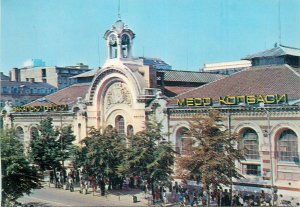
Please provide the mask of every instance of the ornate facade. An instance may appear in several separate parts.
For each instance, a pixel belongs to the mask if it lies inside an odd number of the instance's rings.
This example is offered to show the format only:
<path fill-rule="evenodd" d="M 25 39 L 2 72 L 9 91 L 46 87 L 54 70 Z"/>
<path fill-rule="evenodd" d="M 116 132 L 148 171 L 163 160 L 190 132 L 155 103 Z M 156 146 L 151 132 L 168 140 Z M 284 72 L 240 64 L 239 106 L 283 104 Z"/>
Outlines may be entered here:
<path fill-rule="evenodd" d="M 78 84 L 57 92 L 44 98 L 42 102 L 36 101 L 16 111 L 8 105 L 2 112 L 6 126 L 17 128 L 24 138 L 26 146 L 30 141 L 30 133 L 44 116 L 50 116 L 54 118 L 54 126 L 61 127 L 71 124 L 77 138 L 76 143 L 86 137 L 90 127 L 103 129 L 108 126 L 116 128 L 121 134 L 128 135 L 143 130 L 145 121 L 151 116 L 163 123 L 163 131 L 167 133 L 167 138 L 174 143 L 174 149 L 184 155 L 186 132 L 189 128 L 189 121 L 194 115 L 199 114 L 207 115 L 208 110 L 213 108 L 220 110 L 224 118 L 223 124 L 234 133 L 238 133 L 243 139 L 242 145 L 247 149 L 243 163 L 237 163 L 238 168 L 245 178 L 241 180 L 235 180 L 236 188 L 240 186 L 256 186 L 269 188 L 276 185 L 280 190 L 300 191 L 300 165 L 299 160 L 300 138 L 300 113 L 299 109 L 300 97 L 300 73 L 299 68 L 293 68 L 287 65 L 276 66 L 250 67 L 243 71 L 227 77 L 215 74 L 199 73 L 190 73 L 182 71 L 160 70 L 146 64 L 144 60 L 132 56 L 133 41 L 135 34 L 119 19 L 105 35 L 108 51 L 108 59 L 101 69 L 97 70 L 91 83 Z M 57 110 L 59 105 L 67 105 L 68 109 L 62 110 Z M 263 107 L 258 103 L 265 103 Z M 33 108 L 38 105 L 39 110 Z"/>

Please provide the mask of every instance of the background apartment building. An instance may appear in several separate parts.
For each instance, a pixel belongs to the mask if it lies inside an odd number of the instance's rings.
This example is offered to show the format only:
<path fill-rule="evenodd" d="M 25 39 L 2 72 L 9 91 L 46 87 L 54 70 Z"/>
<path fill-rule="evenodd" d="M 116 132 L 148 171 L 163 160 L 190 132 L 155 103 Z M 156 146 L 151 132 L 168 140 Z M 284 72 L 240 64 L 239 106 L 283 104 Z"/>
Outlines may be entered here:
<path fill-rule="evenodd" d="M 77 65 L 73 66 L 60 67 L 56 66 L 45 66 L 45 62 L 39 59 L 31 59 L 33 60 L 26 61 L 23 68 L 13 68 L 10 72 L 11 81 L 20 82 L 40 82 L 47 83 L 59 89 L 61 89 L 76 83 L 76 79 L 71 79 L 70 77 L 89 71 L 88 65 L 84 65 L 83 63 L 78 63 Z"/>

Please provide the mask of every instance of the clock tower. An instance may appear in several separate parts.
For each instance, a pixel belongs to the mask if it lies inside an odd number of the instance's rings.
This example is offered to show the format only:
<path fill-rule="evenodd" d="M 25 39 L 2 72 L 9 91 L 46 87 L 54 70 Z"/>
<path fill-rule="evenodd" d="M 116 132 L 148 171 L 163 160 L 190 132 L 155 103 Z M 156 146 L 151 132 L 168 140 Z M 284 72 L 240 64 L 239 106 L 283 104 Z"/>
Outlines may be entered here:
<path fill-rule="evenodd" d="M 111 29 L 106 31 L 104 35 L 105 40 L 107 41 L 108 53 L 108 59 L 112 59 L 117 58 L 119 59 L 130 58 L 132 57 L 132 50 L 133 40 L 135 36 L 135 35 L 132 30 L 129 29 L 124 23 L 121 19 L 120 19 L 113 24 Z"/>

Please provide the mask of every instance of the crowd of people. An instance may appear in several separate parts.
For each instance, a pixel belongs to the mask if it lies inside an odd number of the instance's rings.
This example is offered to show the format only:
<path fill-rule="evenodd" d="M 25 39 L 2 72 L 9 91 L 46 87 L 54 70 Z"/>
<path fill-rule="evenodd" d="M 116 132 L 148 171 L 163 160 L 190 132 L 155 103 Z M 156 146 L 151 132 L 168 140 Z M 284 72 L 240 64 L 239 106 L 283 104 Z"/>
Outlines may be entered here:
<path fill-rule="evenodd" d="M 50 175 L 50 182 L 55 183 L 55 187 L 61 188 L 65 183 L 72 192 L 74 189 L 74 184 L 80 185 L 80 192 L 85 194 L 89 192 L 93 192 L 93 195 L 99 187 L 102 197 L 107 193 L 106 186 L 108 186 L 108 190 L 113 189 L 123 189 L 127 190 L 132 189 L 142 189 L 144 192 L 144 197 L 153 204 L 158 203 L 164 204 L 169 203 L 177 203 L 183 205 L 197 206 L 202 205 L 202 206 L 207 205 L 207 202 L 213 203 L 219 206 L 271 206 L 272 202 L 271 194 L 265 193 L 263 189 L 261 192 L 231 191 L 231 189 L 223 189 L 219 187 L 214 188 L 210 188 L 209 192 L 203 189 L 199 186 L 189 186 L 185 183 L 178 184 L 178 182 L 166 184 L 151 184 L 141 177 L 137 175 L 127 175 L 121 178 L 118 177 L 104 178 L 101 174 L 97 175 L 90 175 L 83 171 L 70 170 L 68 173 L 62 171 L 55 173 L 51 170 Z M 284 200 L 281 194 L 278 198 L 276 193 L 274 201 L 276 205 L 280 205 Z"/>

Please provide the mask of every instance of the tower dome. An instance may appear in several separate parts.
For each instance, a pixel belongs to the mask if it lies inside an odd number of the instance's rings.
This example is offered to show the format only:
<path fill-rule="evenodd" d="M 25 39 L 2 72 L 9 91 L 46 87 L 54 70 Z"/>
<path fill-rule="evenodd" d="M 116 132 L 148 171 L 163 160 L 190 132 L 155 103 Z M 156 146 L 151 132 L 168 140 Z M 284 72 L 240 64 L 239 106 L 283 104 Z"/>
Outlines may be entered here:
<path fill-rule="evenodd" d="M 130 30 L 126 24 L 120 19 L 113 24 L 111 29 L 106 31 L 104 35 L 104 38 L 107 42 L 108 54 L 108 58 L 111 59 L 117 58 L 120 59 L 127 58 L 131 58 L 132 56 L 132 50 L 133 40 L 135 36 L 135 35 L 131 29 Z"/>

